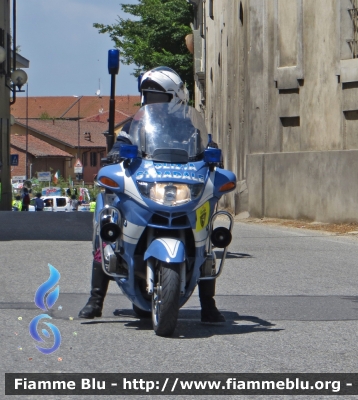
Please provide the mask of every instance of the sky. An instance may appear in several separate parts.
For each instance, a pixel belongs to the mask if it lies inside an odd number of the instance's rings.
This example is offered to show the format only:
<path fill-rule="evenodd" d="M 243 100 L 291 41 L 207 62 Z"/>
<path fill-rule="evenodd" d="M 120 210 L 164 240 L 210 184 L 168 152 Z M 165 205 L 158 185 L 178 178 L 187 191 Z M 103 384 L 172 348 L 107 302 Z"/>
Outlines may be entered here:
<path fill-rule="evenodd" d="M 16 39 L 21 55 L 30 61 L 30 67 L 25 70 L 28 75 L 28 96 L 84 96 L 95 95 L 99 89 L 102 95 L 110 95 L 110 77 L 107 66 L 109 50 L 114 48 L 114 44 L 110 39 L 108 34 L 99 34 L 97 29 L 93 27 L 93 23 L 102 23 L 108 25 L 116 22 L 118 15 L 128 18 L 130 15 L 123 14 L 119 4 L 135 4 L 138 0 L 17 0 L 17 32 Z M 136 79 L 132 74 L 134 67 L 121 64 L 119 73 L 116 78 L 116 95 L 138 95 Z M 26 95 L 19 92 L 18 96 Z"/>

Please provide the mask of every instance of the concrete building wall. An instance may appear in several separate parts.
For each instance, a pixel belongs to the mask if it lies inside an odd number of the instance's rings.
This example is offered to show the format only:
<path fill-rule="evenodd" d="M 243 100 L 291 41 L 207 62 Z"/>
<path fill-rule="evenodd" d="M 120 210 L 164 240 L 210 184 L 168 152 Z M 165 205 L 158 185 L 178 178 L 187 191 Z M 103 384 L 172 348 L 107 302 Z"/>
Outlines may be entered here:
<path fill-rule="evenodd" d="M 0 181 L 1 185 L 0 192 L 0 210 L 11 210 L 12 198 L 12 190 L 10 178 L 10 163 L 9 159 L 10 149 L 10 136 L 9 132 L 10 128 L 10 92 L 6 85 L 8 82 L 8 77 L 4 74 L 0 74 L 0 164 Z M 10 32 L 10 0 L 3 0 L 0 4 L 0 44 L 7 52 L 6 59 L 2 66 L 8 72 L 10 52 L 10 42 L 9 38 Z"/>
<path fill-rule="evenodd" d="M 350 220 L 358 218 L 355 203 L 358 187 L 354 167 L 358 153 L 358 12 L 351 10 L 357 2 L 350 0 L 226 0 L 200 0 L 197 9 L 203 8 L 203 34 L 199 43 L 195 42 L 194 55 L 197 66 L 199 58 L 205 79 L 196 89 L 196 107 L 204 112 L 208 127 L 223 150 L 225 166 L 236 173 L 238 183 L 236 193 L 227 196 L 222 203 L 237 213 L 246 210 L 253 216 L 266 216 L 292 218 L 306 217 L 313 220 L 330 221 Z"/>

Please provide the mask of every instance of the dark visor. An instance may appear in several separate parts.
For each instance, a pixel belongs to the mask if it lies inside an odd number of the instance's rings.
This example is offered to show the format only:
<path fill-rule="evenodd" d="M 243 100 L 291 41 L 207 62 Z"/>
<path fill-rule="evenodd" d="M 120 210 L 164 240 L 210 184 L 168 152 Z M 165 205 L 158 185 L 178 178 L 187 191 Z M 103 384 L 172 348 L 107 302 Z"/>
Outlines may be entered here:
<path fill-rule="evenodd" d="M 171 94 L 158 92 L 144 91 L 143 96 L 144 94 L 144 104 L 164 103 L 169 103 L 171 100 L 172 99 L 172 95 Z"/>

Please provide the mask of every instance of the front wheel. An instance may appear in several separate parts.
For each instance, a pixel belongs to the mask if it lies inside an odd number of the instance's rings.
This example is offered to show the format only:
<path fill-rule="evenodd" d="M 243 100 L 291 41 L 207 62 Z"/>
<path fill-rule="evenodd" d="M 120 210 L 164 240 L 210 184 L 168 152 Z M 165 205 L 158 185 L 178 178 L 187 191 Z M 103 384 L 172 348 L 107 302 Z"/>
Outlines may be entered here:
<path fill-rule="evenodd" d="M 169 336 L 174 332 L 177 322 L 179 308 L 180 286 L 180 264 L 170 264 L 160 261 L 158 270 L 157 271 L 157 280 L 152 299 L 152 315 L 153 329 L 158 336 Z"/>

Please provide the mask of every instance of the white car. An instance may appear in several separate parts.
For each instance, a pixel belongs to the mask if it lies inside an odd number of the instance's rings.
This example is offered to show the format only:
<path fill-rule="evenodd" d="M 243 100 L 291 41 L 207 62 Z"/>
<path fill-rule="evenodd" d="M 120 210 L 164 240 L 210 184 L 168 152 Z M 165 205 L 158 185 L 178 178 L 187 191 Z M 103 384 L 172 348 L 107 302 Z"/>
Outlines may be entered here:
<path fill-rule="evenodd" d="M 44 196 L 40 197 L 44 200 L 44 207 L 43 211 L 49 211 L 58 212 L 62 211 L 67 212 L 72 212 L 72 210 L 69 198 L 64 196 Z M 30 203 L 29 207 L 29 211 L 35 211 L 35 198 L 33 198 Z"/>
<path fill-rule="evenodd" d="M 87 212 L 91 211 L 90 210 L 90 205 L 87 203 L 81 203 L 83 204 L 79 204 L 78 207 L 78 211 Z"/>

